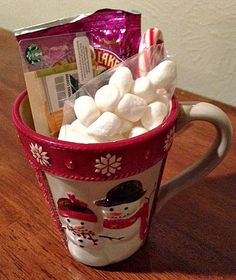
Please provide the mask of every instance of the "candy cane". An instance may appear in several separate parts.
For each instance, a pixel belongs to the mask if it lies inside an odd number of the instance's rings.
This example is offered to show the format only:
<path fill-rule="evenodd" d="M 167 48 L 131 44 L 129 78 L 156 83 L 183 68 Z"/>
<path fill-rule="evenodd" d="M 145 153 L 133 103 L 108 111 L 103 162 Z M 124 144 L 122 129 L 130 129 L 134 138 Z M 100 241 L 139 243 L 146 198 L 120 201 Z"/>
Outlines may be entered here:
<path fill-rule="evenodd" d="M 160 29 L 156 28 L 150 28 L 144 32 L 141 39 L 139 47 L 139 75 L 141 76 L 145 76 L 149 70 L 158 64 L 159 61 L 163 59 L 164 55 L 164 50 L 163 43 L 164 43 L 162 31 Z M 155 46 L 159 46 L 156 49 Z M 153 45 L 153 48 L 149 48 L 152 47 Z"/>

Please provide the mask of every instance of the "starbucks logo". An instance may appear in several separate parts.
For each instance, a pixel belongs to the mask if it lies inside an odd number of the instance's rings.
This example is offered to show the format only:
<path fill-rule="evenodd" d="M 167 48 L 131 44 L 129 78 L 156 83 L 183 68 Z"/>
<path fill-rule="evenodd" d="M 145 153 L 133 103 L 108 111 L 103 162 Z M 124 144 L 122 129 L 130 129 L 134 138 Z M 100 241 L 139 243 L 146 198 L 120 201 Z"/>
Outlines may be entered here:
<path fill-rule="evenodd" d="M 42 53 L 40 49 L 37 45 L 31 45 L 27 47 L 25 53 L 26 60 L 27 60 L 29 64 L 33 65 L 36 64 L 40 62 L 42 57 Z"/>

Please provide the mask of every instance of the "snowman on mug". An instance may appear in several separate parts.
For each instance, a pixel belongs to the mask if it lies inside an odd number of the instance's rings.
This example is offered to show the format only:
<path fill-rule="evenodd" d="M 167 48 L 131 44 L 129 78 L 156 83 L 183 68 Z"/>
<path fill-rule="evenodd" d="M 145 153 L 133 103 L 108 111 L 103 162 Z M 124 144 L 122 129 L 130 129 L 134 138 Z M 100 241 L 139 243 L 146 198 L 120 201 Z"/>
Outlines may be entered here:
<path fill-rule="evenodd" d="M 147 233 L 148 217 L 148 203 L 149 199 L 145 198 L 144 195 L 147 192 L 143 189 L 141 181 L 135 180 L 128 180 L 130 181 L 123 182 L 119 184 L 113 188 L 107 193 L 105 198 L 95 201 L 95 205 L 102 207 L 101 209 L 104 217 L 103 224 L 103 230 L 102 235 L 109 237 L 113 240 L 117 240 L 122 241 L 129 240 L 133 238 L 138 238 L 142 242 L 145 238 Z"/>

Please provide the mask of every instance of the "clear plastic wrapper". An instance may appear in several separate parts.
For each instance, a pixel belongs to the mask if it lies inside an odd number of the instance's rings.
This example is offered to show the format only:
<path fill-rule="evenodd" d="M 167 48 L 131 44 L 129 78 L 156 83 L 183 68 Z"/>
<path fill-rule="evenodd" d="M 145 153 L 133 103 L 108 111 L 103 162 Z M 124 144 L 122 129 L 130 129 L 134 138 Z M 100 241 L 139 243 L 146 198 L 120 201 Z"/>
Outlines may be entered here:
<path fill-rule="evenodd" d="M 153 124 L 148 119 L 148 117 L 130 116 L 129 109 L 125 109 L 125 115 L 122 110 L 118 111 L 124 102 L 125 106 L 131 102 L 140 102 L 141 99 L 144 99 L 144 106 L 154 107 L 160 103 L 164 104 L 164 114 L 162 109 L 162 113 L 167 117 L 170 107 L 170 101 L 174 93 L 176 82 L 176 67 L 174 62 L 163 52 L 164 44 L 158 44 L 150 47 L 135 55 L 121 63 L 118 66 L 108 70 L 100 75 L 91 80 L 83 86 L 71 97 L 65 102 L 64 107 L 63 125 L 70 124 L 76 120 L 75 103 L 76 100 L 83 96 L 91 96 L 96 102 L 96 95 L 98 95 L 98 90 L 107 85 L 113 84 L 119 88 L 120 84 L 122 87 L 126 82 L 126 80 L 121 80 L 116 82 L 116 78 L 117 74 L 121 68 L 131 72 L 132 78 L 130 78 L 132 84 L 127 92 L 123 92 L 123 94 L 115 108 L 107 111 L 118 116 L 127 126 L 127 121 L 132 122 L 131 129 L 135 126 L 144 126 L 146 131 L 154 128 Z M 150 83 L 155 92 L 151 94 L 146 94 L 145 91 L 138 96 L 140 87 L 146 88 L 142 80 L 150 82 Z M 97 125 L 96 120 L 86 128 L 91 136 L 92 135 L 96 138 L 96 132 L 94 135 L 91 129 Z M 95 139 L 95 141 L 99 140 L 101 142 L 120 140 L 119 137 L 105 137 L 104 139 Z M 124 126 L 122 128 L 118 128 L 114 135 L 118 136 L 123 132 Z M 140 62 L 145 64 L 145 74 L 140 68 Z M 135 84 L 138 80 L 140 81 L 139 85 L 135 91 Z M 121 139 L 129 137 L 126 132 L 125 135 L 121 135 Z M 101 115 L 104 114 L 105 110 L 101 110 Z M 130 112 L 134 109 L 130 107 Z M 106 132 L 106 136 L 110 133 Z M 109 94 L 107 99 L 110 99 Z M 101 135 L 97 134 L 99 138 Z"/>
<path fill-rule="evenodd" d="M 144 61 L 145 56 L 146 72 L 143 74 L 145 75 L 160 63 L 165 60 L 168 60 L 168 56 L 163 54 L 160 50 L 164 47 L 164 43 L 162 46 L 158 45 L 154 45 L 135 55 L 127 59 L 118 65 L 118 66 L 108 70 L 100 75 L 91 80 L 79 89 L 73 97 L 71 101 L 78 97 L 82 95 L 88 95 L 94 97 L 97 90 L 104 85 L 108 84 L 110 78 L 113 74 L 118 68 L 123 66 L 129 68 L 132 74 L 134 80 L 140 77 L 140 61 Z M 169 95 L 173 94 L 172 89 Z"/>

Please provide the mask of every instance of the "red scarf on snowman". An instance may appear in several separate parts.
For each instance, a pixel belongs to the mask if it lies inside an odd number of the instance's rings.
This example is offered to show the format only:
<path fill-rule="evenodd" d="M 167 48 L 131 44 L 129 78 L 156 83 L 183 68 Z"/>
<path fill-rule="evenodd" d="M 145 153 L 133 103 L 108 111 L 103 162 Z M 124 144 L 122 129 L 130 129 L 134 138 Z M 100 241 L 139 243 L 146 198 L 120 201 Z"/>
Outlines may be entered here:
<path fill-rule="evenodd" d="M 148 204 L 146 201 L 143 205 L 135 214 L 128 218 L 118 219 L 104 219 L 103 224 L 104 228 L 113 229 L 122 229 L 130 226 L 134 224 L 138 219 L 139 218 L 141 219 L 140 232 L 139 231 L 140 239 L 143 240 L 144 240 L 147 234 L 148 220 Z"/>

